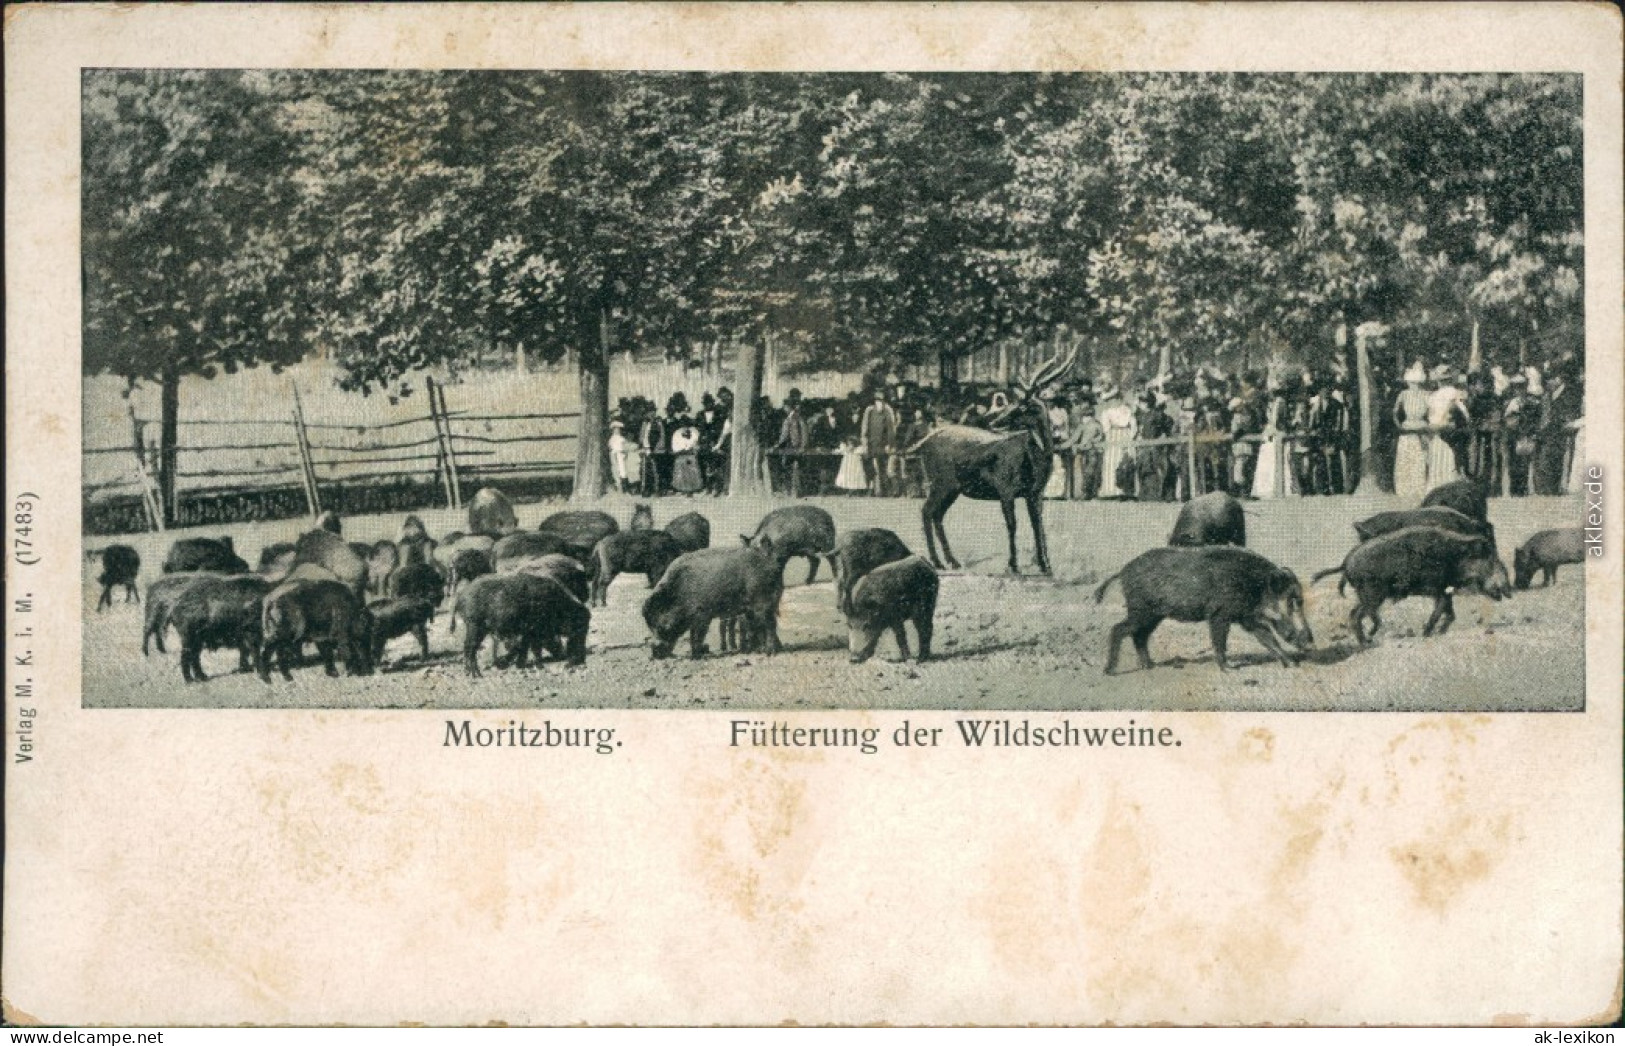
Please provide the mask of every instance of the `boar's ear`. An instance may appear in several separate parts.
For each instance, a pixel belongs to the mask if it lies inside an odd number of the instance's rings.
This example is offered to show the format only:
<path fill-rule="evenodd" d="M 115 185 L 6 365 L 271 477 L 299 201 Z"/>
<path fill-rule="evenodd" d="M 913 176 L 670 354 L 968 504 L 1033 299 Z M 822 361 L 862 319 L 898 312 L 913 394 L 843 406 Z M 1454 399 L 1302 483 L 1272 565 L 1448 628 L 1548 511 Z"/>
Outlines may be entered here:
<path fill-rule="evenodd" d="M 739 536 L 744 547 L 751 547 L 752 541 L 750 537 L 742 534 Z"/>

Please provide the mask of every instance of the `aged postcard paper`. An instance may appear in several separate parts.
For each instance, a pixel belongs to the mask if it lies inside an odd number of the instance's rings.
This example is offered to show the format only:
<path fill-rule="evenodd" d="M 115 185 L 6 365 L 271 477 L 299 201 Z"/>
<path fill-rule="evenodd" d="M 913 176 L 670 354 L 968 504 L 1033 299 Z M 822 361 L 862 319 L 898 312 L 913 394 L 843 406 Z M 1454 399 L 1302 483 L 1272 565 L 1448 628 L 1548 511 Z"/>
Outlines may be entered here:
<path fill-rule="evenodd" d="M 1622 977 L 1621 724 L 1621 17 L 1607 5 L 443 5 L 15 6 L 6 12 L 7 731 L 3 991 L 8 1022 L 75 1024 L 1598 1024 L 1618 1018 Z"/>

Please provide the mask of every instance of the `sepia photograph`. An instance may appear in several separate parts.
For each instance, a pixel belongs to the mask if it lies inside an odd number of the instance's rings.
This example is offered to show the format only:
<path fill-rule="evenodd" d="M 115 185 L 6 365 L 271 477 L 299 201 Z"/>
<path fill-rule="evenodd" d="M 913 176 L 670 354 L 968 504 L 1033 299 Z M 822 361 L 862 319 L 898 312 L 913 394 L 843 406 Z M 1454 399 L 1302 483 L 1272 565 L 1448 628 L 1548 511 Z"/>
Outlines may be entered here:
<path fill-rule="evenodd" d="M 886 74 L 88 69 L 83 72 L 84 700 L 91 707 L 929 708 L 1570 711 L 1584 707 L 1584 600 L 1586 441 L 1582 92 L 1578 74 Z"/>

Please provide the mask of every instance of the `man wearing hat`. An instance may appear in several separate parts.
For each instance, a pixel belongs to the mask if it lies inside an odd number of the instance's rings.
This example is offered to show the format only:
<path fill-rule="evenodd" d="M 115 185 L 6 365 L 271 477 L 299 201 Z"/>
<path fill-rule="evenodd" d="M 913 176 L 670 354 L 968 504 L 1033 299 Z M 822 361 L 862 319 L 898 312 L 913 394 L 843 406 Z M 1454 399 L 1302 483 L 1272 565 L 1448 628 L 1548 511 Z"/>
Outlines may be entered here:
<path fill-rule="evenodd" d="M 638 441 L 641 465 L 641 495 L 646 496 L 656 496 L 663 492 L 666 486 L 665 478 L 669 476 L 669 433 L 667 425 L 656 411 L 651 410 L 641 426 Z"/>
<path fill-rule="evenodd" d="M 897 413 L 886 401 L 884 388 L 875 388 L 871 405 L 865 409 L 860 422 L 860 436 L 866 479 L 874 496 L 886 496 L 886 478 L 890 455 L 894 452 L 898 423 Z"/>
<path fill-rule="evenodd" d="M 1510 492 L 1515 495 L 1528 495 L 1528 468 L 1535 449 L 1535 433 L 1538 427 L 1540 408 L 1528 395 L 1528 378 L 1523 372 L 1515 372 L 1508 377 L 1507 394 L 1502 406 L 1502 428 Z"/>

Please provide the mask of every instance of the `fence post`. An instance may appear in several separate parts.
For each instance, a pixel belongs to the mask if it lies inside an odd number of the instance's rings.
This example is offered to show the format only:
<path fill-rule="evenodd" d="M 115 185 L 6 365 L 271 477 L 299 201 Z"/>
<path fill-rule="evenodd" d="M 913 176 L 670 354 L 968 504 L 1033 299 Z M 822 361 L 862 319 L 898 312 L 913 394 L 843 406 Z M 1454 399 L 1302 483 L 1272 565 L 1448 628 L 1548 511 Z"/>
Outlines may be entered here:
<path fill-rule="evenodd" d="M 159 533 L 165 533 L 165 528 L 162 509 L 157 491 L 147 470 L 143 456 L 137 453 L 136 460 L 136 470 L 141 489 L 143 504 L 150 518 L 154 530 Z"/>
<path fill-rule="evenodd" d="M 446 466 L 439 425 L 438 409 L 434 397 L 434 382 L 432 377 L 425 378 L 428 395 L 429 414 L 426 420 L 430 421 L 434 429 L 435 481 L 442 486 L 446 493 L 447 507 L 451 507 L 451 494 L 445 470 Z"/>
<path fill-rule="evenodd" d="M 296 382 L 290 381 L 294 402 L 293 420 L 296 433 L 296 443 L 301 462 L 302 476 L 310 515 L 314 518 L 320 514 L 321 510 L 319 492 L 302 409 L 302 403 Z"/>
<path fill-rule="evenodd" d="M 446 500 L 446 507 L 454 509 L 458 507 L 453 485 L 451 464 L 449 458 L 449 440 L 442 428 L 442 421 L 438 393 L 439 387 L 432 377 L 425 378 L 430 410 L 430 419 L 434 427 L 438 478 L 441 480 Z"/>

